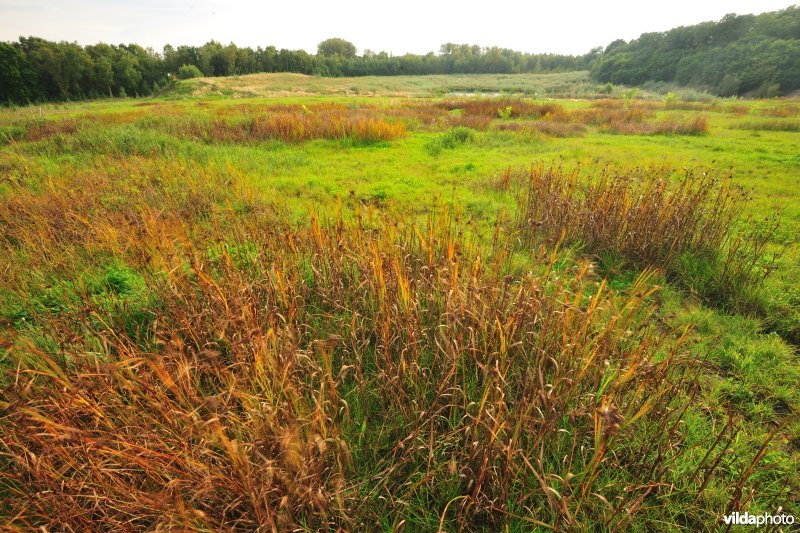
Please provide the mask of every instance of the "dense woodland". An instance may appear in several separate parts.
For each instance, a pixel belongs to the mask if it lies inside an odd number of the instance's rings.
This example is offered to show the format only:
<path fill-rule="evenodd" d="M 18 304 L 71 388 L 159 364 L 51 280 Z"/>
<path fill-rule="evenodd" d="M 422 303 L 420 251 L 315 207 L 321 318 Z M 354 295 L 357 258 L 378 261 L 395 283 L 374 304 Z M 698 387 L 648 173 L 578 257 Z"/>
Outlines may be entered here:
<path fill-rule="evenodd" d="M 604 49 L 596 48 L 581 56 L 524 53 L 502 48 L 447 43 L 436 53 L 397 56 L 365 50 L 358 56 L 356 46 L 342 38 L 329 39 L 320 43 L 316 55 L 302 50 L 278 49 L 274 46 L 252 49 L 211 41 L 201 46 L 165 46 L 161 53 L 134 44 L 120 45 L 99 44 L 83 46 L 76 43 L 48 41 L 37 37 L 22 37 L 16 42 L 0 42 L 0 104 L 21 104 L 40 101 L 59 101 L 102 97 L 151 95 L 179 79 L 201 76 L 225 76 L 263 72 L 292 72 L 325 76 L 536 73 L 590 69 L 596 81 L 627 85 L 639 85 L 649 82 L 666 82 L 695 87 L 726 96 L 740 95 L 775 96 L 800 90 L 800 8 L 796 6 L 781 11 L 755 15 L 728 15 L 718 22 L 709 22 L 658 33 L 647 33 L 628 43 L 622 40 L 614 41 Z"/>
<path fill-rule="evenodd" d="M 792 93 L 800 88 L 800 7 L 794 6 L 784 10 L 756 15 L 728 15 L 718 22 L 707 22 L 692 26 L 676 28 L 666 32 L 647 33 L 628 43 L 619 39 L 608 45 L 593 66 L 592 76 L 598 81 L 629 85 L 639 85 L 649 81 L 668 82 L 705 89 L 723 96 L 745 95 L 768 97 Z"/>
<path fill-rule="evenodd" d="M 19 104 L 44 100 L 69 100 L 107 96 L 139 96 L 153 94 L 177 79 L 201 76 L 225 76 L 269 72 L 290 72 L 328 76 L 394 75 L 468 73 L 506 73 L 587 70 L 592 64 L 593 56 L 571 56 L 547 54 L 527 54 L 505 49 L 453 44 L 442 45 L 439 54 L 392 56 L 385 52 L 356 54 L 355 46 L 342 39 L 330 39 L 319 44 L 318 54 L 312 55 L 303 50 L 277 49 L 271 46 L 264 48 L 244 48 L 212 41 L 200 46 L 165 46 L 162 53 L 136 45 L 118 45 L 98 44 L 83 47 L 75 43 L 49 41 L 30 36 L 13 43 L 0 43 L 0 102 Z"/>

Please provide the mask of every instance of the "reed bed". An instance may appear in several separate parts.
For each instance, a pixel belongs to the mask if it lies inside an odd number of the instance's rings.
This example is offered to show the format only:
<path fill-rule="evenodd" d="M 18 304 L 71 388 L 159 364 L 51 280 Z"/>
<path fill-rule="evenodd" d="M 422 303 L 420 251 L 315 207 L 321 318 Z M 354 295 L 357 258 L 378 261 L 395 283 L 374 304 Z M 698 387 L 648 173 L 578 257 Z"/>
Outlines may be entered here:
<path fill-rule="evenodd" d="M 778 118 L 796 117 L 800 115 L 800 104 L 790 103 L 786 103 L 776 106 L 772 106 L 761 109 L 759 113 L 763 115 Z"/>

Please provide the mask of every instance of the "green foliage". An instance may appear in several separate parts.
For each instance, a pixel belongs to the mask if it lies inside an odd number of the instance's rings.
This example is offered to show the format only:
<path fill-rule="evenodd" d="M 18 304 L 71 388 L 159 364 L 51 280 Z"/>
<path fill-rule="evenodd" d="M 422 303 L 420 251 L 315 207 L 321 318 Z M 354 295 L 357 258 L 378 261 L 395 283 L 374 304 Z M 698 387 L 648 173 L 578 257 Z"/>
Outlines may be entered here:
<path fill-rule="evenodd" d="M 435 156 L 440 154 L 443 149 L 451 150 L 466 144 L 474 142 L 475 138 L 475 131 L 466 127 L 456 127 L 430 140 L 426 145 L 426 147 L 430 154 Z"/>
<path fill-rule="evenodd" d="M 511 118 L 512 114 L 512 106 L 506 106 L 505 109 L 499 108 L 497 112 L 498 112 L 498 116 L 500 119 L 504 119 L 506 120 Z"/>
<path fill-rule="evenodd" d="M 356 48 L 354 44 L 341 38 L 330 38 L 319 43 L 318 48 L 318 55 L 325 56 L 336 56 L 344 58 L 354 58 L 356 55 Z"/>
<path fill-rule="evenodd" d="M 58 101 L 129 95 L 140 96 L 155 94 L 170 81 L 171 77 L 187 79 L 203 76 L 227 76 L 258 73 L 290 72 L 323 76 L 418 75 L 464 73 L 531 73 L 588 70 L 596 57 L 594 51 L 581 57 L 550 54 L 529 54 L 501 48 L 447 43 L 438 54 L 392 56 L 386 52 L 376 53 L 367 50 L 357 57 L 355 45 L 343 39 L 335 38 L 320 42 L 317 55 L 311 55 L 303 50 L 277 49 L 273 46 L 254 49 L 222 44 L 212 40 L 201 46 L 165 46 L 161 54 L 137 45 L 110 45 L 103 43 L 82 47 L 75 43 L 53 42 L 36 37 L 20 38 L 19 43 L 0 43 L 0 104 L 23 104 L 33 101 Z"/>
<path fill-rule="evenodd" d="M 664 104 L 668 107 L 674 106 L 680 102 L 680 97 L 673 92 L 668 92 L 663 99 Z"/>
<path fill-rule="evenodd" d="M 19 46 L 0 42 L 0 104 L 17 103 L 24 103 L 35 98 L 36 83 L 35 74 L 27 58 Z"/>
<path fill-rule="evenodd" d="M 203 76 L 203 74 L 197 66 L 193 65 L 183 65 L 178 69 L 177 76 L 181 80 L 195 78 Z"/>
<path fill-rule="evenodd" d="M 597 81 L 638 86 L 648 81 L 672 82 L 709 90 L 723 96 L 751 94 L 762 98 L 791 93 L 800 88 L 800 6 L 794 6 L 783 10 L 755 15 L 727 15 L 718 22 L 708 22 L 686 27 L 681 27 L 662 33 L 646 33 L 630 43 L 616 41 L 607 47 L 601 58 L 594 64 L 592 75 Z"/>

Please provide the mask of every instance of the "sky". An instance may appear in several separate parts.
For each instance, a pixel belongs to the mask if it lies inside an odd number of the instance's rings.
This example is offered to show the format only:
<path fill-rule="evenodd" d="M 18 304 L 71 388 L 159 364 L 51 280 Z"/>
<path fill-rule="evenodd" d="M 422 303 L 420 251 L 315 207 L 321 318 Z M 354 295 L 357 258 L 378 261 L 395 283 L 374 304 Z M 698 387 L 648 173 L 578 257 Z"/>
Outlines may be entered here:
<path fill-rule="evenodd" d="M 278 2 L 267 0 L 0 0 L 0 40 L 10 41 L 22 36 L 37 36 L 52 40 L 76 41 L 82 44 L 107 43 L 135 43 L 161 51 L 164 45 L 199 45 L 211 40 L 251 47 L 273 45 L 278 48 L 303 49 L 314 53 L 318 42 L 330 37 L 342 37 L 354 43 L 360 53 L 366 49 L 397 54 L 437 52 L 441 44 L 448 42 L 496 46 L 527 52 L 581 54 L 619 38 L 630 40 L 645 32 L 660 31 L 709 20 L 718 20 L 728 13 L 747 14 L 783 9 L 796 2 L 789 0 L 675 0 L 656 2 L 641 0 L 545 1 L 473 0 L 396 0 L 391 2 L 379 0 L 282 0 Z"/>

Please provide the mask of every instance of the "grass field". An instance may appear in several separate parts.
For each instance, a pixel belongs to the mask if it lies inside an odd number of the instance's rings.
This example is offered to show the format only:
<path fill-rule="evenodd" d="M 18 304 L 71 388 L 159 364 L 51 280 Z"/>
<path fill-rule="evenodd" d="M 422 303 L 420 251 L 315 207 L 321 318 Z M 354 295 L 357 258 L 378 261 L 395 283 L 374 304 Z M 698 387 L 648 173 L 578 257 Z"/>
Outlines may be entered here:
<path fill-rule="evenodd" d="M 243 98 L 309 96 L 349 96 L 408 97 L 439 97 L 455 93 L 472 93 L 495 94 L 500 92 L 531 96 L 572 98 L 581 97 L 596 97 L 609 89 L 590 80 L 586 71 L 551 74 L 465 75 L 397 76 L 331 77 L 316 77 L 299 74 L 261 74 L 218 78 L 212 77 L 187 80 L 168 93 L 170 98 L 198 97 L 203 98 Z"/>
<path fill-rule="evenodd" d="M 430 530 L 668 529 L 715 530 L 729 511 L 800 513 L 800 366 L 797 359 L 800 331 L 800 100 L 687 100 L 590 85 L 584 74 L 327 79 L 287 75 L 189 80 L 154 100 L 111 100 L 0 111 L 0 384 L 0 525 L 20 527 L 120 528 Z"/>

